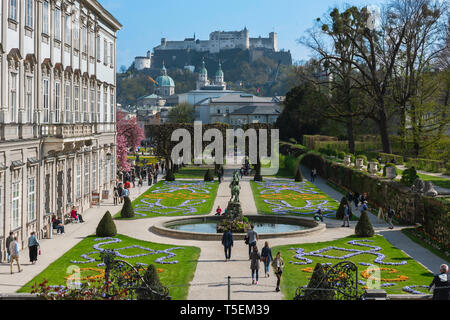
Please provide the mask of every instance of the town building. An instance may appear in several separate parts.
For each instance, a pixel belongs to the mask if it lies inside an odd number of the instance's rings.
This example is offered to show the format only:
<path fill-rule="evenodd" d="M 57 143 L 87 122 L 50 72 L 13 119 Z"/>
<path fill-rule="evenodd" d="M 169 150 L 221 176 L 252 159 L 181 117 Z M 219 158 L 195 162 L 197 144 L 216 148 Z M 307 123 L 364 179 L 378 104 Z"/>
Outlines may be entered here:
<path fill-rule="evenodd" d="M 147 56 L 141 56 L 135 57 L 134 64 L 134 68 L 139 71 L 146 69 L 150 69 L 151 67 L 152 55 L 151 51 L 147 51 Z"/>
<path fill-rule="evenodd" d="M 0 239 L 2 255 L 5 259 L 5 239 L 12 230 L 23 248 L 31 231 L 35 231 L 40 239 L 52 234 L 51 216 L 55 214 L 63 220 L 72 206 L 76 206 L 80 214 L 95 203 L 99 197 L 110 195 L 116 176 L 116 33 L 122 25 L 95 0 L 1 0 L 0 9 Z"/>

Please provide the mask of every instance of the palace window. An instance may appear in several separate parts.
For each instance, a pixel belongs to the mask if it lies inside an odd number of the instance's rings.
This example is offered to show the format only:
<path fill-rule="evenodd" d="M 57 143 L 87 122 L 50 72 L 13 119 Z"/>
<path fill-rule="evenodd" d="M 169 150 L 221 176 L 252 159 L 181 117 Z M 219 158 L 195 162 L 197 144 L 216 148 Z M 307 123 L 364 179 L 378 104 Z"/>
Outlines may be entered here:
<path fill-rule="evenodd" d="M 84 116 L 83 120 L 84 122 L 88 122 L 89 117 L 87 107 L 88 104 L 87 99 L 87 92 L 88 92 L 87 88 L 83 88 L 83 114 L 84 112 L 83 118 Z"/>
<path fill-rule="evenodd" d="M 79 199 L 81 198 L 81 160 L 79 160 L 77 161 L 76 170 L 76 198 Z"/>
<path fill-rule="evenodd" d="M 56 8 L 55 9 L 55 29 L 54 31 L 55 35 L 55 39 L 57 40 L 61 40 L 61 13 L 60 9 Z"/>
<path fill-rule="evenodd" d="M 96 190 L 97 188 L 97 159 L 96 155 L 93 155 L 92 158 L 92 190 Z"/>
<path fill-rule="evenodd" d="M 26 77 L 26 83 L 25 81 L 26 86 L 25 91 L 25 104 L 27 111 L 28 122 L 31 123 L 35 122 L 34 121 L 33 116 L 33 89 L 33 78 L 31 77 Z"/>
<path fill-rule="evenodd" d="M 107 64 L 109 60 L 108 45 L 108 43 L 106 39 L 104 41 L 104 60 L 103 58 L 104 64 Z"/>
<path fill-rule="evenodd" d="M 90 48 L 89 52 L 90 50 L 90 56 L 93 57 L 95 56 L 95 48 L 94 37 L 94 33 L 89 33 Z"/>
<path fill-rule="evenodd" d="M 115 122 L 115 97 L 113 92 L 111 89 L 110 102 L 110 122 L 113 123 Z"/>
<path fill-rule="evenodd" d="M 17 122 L 18 115 L 17 102 L 17 74 L 15 73 L 10 73 L 11 77 L 10 82 L 11 80 L 10 87 L 10 95 L 11 115 L 11 121 L 13 122 Z"/>
<path fill-rule="evenodd" d="M 33 221 L 36 219 L 35 200 L 35 178 L 33 177 L 28 180 L 28 219 L 29 221 Z"/>
<path fill-rule="evenodd" d="M 74 23 L 73 29 L 74 27 L 74 47 L 75 49 L 79 49 L 79 23 L 80 22 L 76 21 Z"/>
<path fill-rule="evenodd" d="M 82 52 L 87 54 L 87 28 L 85 27 L 83 27 L 82 32 Z"/>
<path fill-rule="evenodd" d="M 70 17 L 71 16 L 67 15 L 65 17 L 65 43 L 69 45 L 70 45 L 71 41 L 71 24 Z"/>
<path fill-rule="evenodd" d="M 100 61 L 101 59 L 101 41 L 100 36 L 97 36 L 97 49 L 96 47 L 97 53 L 97 60 Z"/>
<path fill-rule="evenodd" d="M 59 123 L 60 121 L 60 93 L 61 91 L 59 82 L 56 82 L 55 85 L 55 123 Z"/>
<path fill-rule="evenodd" d="M 74 105 L 75 119 L 75 123 L 78 123 L 79 121 L 79 86 L 75 86 L 74 89 Z"/>
<path fill-rule="evenodd" d="M 26 0 L 26 26 L 30 28 L 33 28 L 33 0 Z"/>
<path fill-rule="evenodd" d="M 91 117 L 91 122 L 96 122 L 95 117 L 95 89 L 91 88 L 90 93 L 90 99 Z"/>
<path fill-rule="evenodd" d="M 4 232 L 3 231 L 4 211 L 3 205 L 4 205 L 3 201 L 4 197 L 4 189 L 2 185 L 0 185 L 0 236 L 3 236 Z"/>
<path fill-rule="evenodd" d="M 20 182 L 16 182 L 12 183 L 12 220 L 11 229 L 14 230 L 20 227 L 20 213 L 19 215 L 20 209 L 20 186 L 21 186 Z"/>
<path fill-rule="evenodd" d="M 66 83 L 65 88 L 65 110 L 66 112 L 65 117 L 65 121 L 66 123 L 70 123 L 71 121 L 71 107 L 70 103 L 71 99 L 70 84 L 71 83 Z"/>
<path fill-rule="evenodd" d="M 44 118 L 43 122 L 48 124 L 49 120 L 49 80 L 47 79 L 43 79 L 43 99 Z"/>
<path fill-rule="evenodd" d="M 49 35 L 49 3 L 46 1 L 44 1 L 43 4 L 43 17 L 42 24 L 43 22 L 42 30 L 43 33 Z"/>
<path fill-rule="evenodd" d="M 90 183 L 89 176 L 89 159 L 87 156 L 85 159 L 85 169 L 84 186 L 84 195 L 89 194 L 89 181 Z"/>
<path fill-rule="evenodd" d="M 17 21 L 17 0 L 10 0 L 9 3 L 9 18 L 14 20 Z"/>
<path fill-rule="evenodd" d="M 106 88 L 104 88 L 104 95 L 103 99 L 104 107 L 104 123 L 107 123 L 108 121 L 108 98 L 106 90 Z"/>
<path fill-rule="evenodd" d="M 114 64 L 113 61 L 114 60 L 113 57 L 114 57 L 113 50 L 114 52 L 113 47 L 113 43 L 110 43 L 109 47 L 110 47 L 109 53 L 110 57 L 110 65 L 112 68 Z"/>

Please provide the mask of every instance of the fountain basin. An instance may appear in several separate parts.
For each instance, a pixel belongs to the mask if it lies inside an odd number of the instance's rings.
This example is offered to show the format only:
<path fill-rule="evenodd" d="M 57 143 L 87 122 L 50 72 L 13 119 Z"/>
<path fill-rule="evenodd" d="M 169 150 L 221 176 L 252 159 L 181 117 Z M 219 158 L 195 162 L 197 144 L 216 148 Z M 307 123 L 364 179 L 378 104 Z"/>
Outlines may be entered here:
<path fill-rule="evenodd" d="M 289 238 L 306 236 L 324 231 L 327 226 L 323 223 L 319 223 L 311 219 L 289 216 L 250 215 L 246 215 L 250 222 L 256 226 L 255 229 L 258 232 L 258 224 L 275 225 L 281 225 L 280 230 L 286 230 L 298 229 L 293 231 L 270 233 L 258 233 L 259 239 Z M 150 228 L 150 231 L 156 234 L 177 239 L 207 241 L 221 241 L 223 234 L 200 232 L 196 232 L 179 230 L 173 229 L 185 226 L 206 224 L 216 224 L 222 220 L 222 217 L 212 216 L 205 216 L 203 217 L 195 217 L 176 219 L 156 224 Z M 246 234 L 239 234 L 233 233 L 234 240 L 243 240 Z M 204 229 L 202 226 L 200 229 Z"/>

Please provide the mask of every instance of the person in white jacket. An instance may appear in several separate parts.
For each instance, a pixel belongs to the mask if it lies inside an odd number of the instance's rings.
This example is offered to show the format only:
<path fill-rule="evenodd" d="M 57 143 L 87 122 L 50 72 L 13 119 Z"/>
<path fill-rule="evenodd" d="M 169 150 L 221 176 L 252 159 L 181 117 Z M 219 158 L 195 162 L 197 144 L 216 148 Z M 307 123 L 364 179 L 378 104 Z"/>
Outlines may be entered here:
<path fill-rule="evenodd" d="M 11 274 L 13 274 L 13 264 L 15 260 L 17 262 L 18 270 L 19 274 L 23 270 L 20 268 L 19 255 L 20 254 L 19 249 L 18 239 L 16 236 L 13 241 L 10 243 L 10 247 L 11 261 L 10 259 Z"/>

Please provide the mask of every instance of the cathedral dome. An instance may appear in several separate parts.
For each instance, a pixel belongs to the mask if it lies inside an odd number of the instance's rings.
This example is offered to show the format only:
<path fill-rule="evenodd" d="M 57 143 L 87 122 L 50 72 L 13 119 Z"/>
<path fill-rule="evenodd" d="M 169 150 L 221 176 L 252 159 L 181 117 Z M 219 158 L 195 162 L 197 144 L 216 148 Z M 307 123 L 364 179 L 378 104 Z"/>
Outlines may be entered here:
<path fill-rule="evenodd" d="M 199 72 L 200 75 L 207 75 L 208 72 L 207 71 L 204 60 L 202 63 L 202 67 Z"/>
<path fill-rule="evenodd" d="M 221 63 L 219 63 L 219 68 L 216 73 L 216 77 L 224 78 L 224 74 L 221 67 Z"/>
<path fill-rule="evenodd" d="M 174 81 L 171 77 L 167 75 L 167 70 L 165 67 L 165 65 L 163 65 L 163 67 L 161 71 L 161 76 L 159 76 L 156 80 L 157 83 L 162 87 L 175 87 L 175 85 Z"/>

